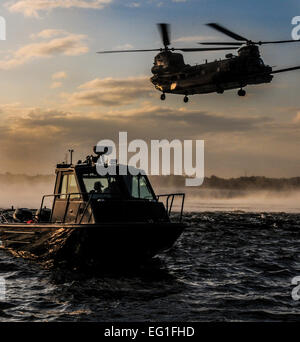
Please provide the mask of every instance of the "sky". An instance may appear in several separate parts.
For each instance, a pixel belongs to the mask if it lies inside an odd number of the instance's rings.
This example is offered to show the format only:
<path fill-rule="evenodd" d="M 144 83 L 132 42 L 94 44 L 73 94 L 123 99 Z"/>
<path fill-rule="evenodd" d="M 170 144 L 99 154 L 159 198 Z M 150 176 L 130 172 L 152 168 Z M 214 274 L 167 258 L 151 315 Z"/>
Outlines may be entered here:
<path fill-rule="evenodd" d="M 155 53 L 100 55 L 96 51 L 115 49 L 145 49 L 162 47 L 156 23 L 162 22 L 171 23 L 172 47 L 197 47 L 197 42 L 213 40 L 231 40 L 205 25 L 210 22 L 217 22 L 242 35 L 254 40 L 274 40 L 291 39 L 292 17 L 300 15 L 300 3 L 296 0 L 274 0 L 270 1 L 246 0 L 143 0 L 139 1 L 121 0 L 2 0 L 0 4 L 0 15 L 6 19 L 7 39 L 0 42 L 0 155 L 1 159 L 0 173 L 53 174 L 55 164 L 65 159 L 66 152 L 72 147 L 75 151 L 75 158 L 82 159 L 92 152 L 92 147 L 101 139 L 111 139 L 117 142 L 119 131 L 127 131 L 129 141 L 136 139 L 179 139 L 184 140 L 195 139 L 205 140 L 205 176 L 233 177 L 256 175 L 274 177 L 291 177 L 300 175 L 300 107 L 299 88 L 300 71 L 278 74 L 271 84 L 246 87 L 247 94 L 246 98 L 238 97 L 235 90 L 227 91 L 223 94 L 191 95 L 189 104 L 184 104 L 181 96 L 167 94 L 167 101 L 161 102 L 159 93 L 149 81 Z M 265 63 L 275 68 L 300 65 L 300 43 L 262 46 L 261 51 Z M 201 64 L 205 59 L 212 60 L 224 57 L 225 51 L 188 53 L 183 55 L 187 64 Z"/>

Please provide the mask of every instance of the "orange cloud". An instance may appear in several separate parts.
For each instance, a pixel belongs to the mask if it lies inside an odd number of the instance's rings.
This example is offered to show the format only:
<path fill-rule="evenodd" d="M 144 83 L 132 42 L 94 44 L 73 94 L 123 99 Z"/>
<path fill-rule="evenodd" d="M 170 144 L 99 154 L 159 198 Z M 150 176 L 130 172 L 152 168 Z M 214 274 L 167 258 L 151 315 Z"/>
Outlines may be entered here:
<path fill-rule="evenodd" d="M 112 2 L 112 0 L 20 0 L 18 1 L 10 1 L 5 4 L 9 11 L 14 12 L 18 12 L 24 14 L 24 16 L 29 16 L 37 17 L 39 16 L 39 12 L 44 11 L 50 11 L 57 8 L 63 8 L 67 9 L 71 8 L 94 9 L 98 9 L 98 10 L 102 9 L 106 6 Z"/>
<path fill-rule="evenodd" d="M 106 78 L 102 79 L 98 78 L 83 84 L 78 87 L 79 90 L 71 94 L 67 93 L 62 94 L 62 96 L 70 105 L 75 106 L 119 106 L 132 103 L 139 99 L 151 96 L 154 92 L 148 77 L 141 76 L 143 77 L 133 77 L 121 79 Z"/>
<path fill-rule="evenodd" d="M 85 42 L 87 36 L 63 32 L 60 33 L 64 35 L 61 37 L 52 39 L 47 41 L 43 41 L 38 43 L 34 43 L 26 45 L 20 48 L 0 61 L 0 69 L 7 70 L 17 67 L 26 63 L 34 59 L 41 58 L 49 58 L 59 54 L 69 56 L 75 56 L 87 53 L 88 52 L 88 48 Z"/>
<path fill-rule="evenodd" d="M 300 112 L 298 112 L 294 118 L 293 121 L 295 123 L 300 123 Z"/>

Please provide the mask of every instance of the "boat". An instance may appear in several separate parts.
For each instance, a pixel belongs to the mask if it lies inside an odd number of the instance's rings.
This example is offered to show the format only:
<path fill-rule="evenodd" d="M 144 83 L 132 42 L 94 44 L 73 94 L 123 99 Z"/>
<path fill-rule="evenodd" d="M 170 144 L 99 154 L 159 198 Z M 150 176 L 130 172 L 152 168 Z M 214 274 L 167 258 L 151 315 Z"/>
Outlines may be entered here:
<path fill-rule="evenodd" d="M 97 173 L 97 165 L 101 157 L 91 155 L 83 162 L 58 164 L 56 168 L 56 180 L 53 194 L 43 196 L 40 207 L 36 210 L 23 208 L 3 210 L 0 213 L 0 247 L 16 256 L 36 261 L 48 267 L 58 266 L 75 268 L 102 267 L 113 265 L 123 267 L 127 265 L 142 263 L 171 248 L 184 230 L 183 213 L 185 194 L 180 193 L 156 195 L 147 176 L 142 170 L 135 169 L 135 172 L 130 172 L 130 166 L 126 166 L 128 171 L 126 175 L 121 175 L 119 164 L 115 164 L 116 175 L 106 175 L 102 176 Z M 174 213 L 174 202 L 179 203 L 178 210 Z M 44 204 L 50 202 L 49 208 Z"/>

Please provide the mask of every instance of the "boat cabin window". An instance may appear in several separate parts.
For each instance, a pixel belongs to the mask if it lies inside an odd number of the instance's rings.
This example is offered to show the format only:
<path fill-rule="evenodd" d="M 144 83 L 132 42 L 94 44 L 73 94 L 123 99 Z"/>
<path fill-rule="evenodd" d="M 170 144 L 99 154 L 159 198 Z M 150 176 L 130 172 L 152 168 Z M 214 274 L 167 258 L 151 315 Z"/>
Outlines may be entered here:
<path fill-rule="evenodd" d="M 70 196 L 70 199 L 76 199 L 80 198 L 79 190 L 77 184 L 76 179 L 74 174 L 64 174 L 62 177 L 61 185 L 60 190 L 60 199 L 66 199 L 68 196 L 68 194 L 75 194 Z"/>
<path fill-rule="evenodd" d="M 134 198 L 144 199 L 153 200 L 155 199 L 151 190 L 148 184 L 146 177 L 142 175 L 132 176 L 131 175 L 125 177 L 126 181 L 126 184 L 128 188 L 130 195 Z"/>
<path fill-rule="evenodd" d="M 85 187 L 87 193 L 91 194 L 95 194 L 95 197 L 111 198 L 112 197 L 120 196 L 121 193 L 119 185 L 115 177 L 109 176 L 103 177 L 93 174 L 84 174 L 83 176 L 83 180 Z"/>

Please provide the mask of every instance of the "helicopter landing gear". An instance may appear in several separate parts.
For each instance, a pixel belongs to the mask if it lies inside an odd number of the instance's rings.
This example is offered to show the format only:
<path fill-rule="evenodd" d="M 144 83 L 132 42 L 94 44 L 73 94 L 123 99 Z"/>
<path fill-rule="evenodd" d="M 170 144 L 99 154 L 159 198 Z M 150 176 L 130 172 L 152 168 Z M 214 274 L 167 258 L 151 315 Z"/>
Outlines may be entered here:
<path fill-rule="evenodd" d="M 160 98 L 163 102 L 166 98 L 166 97 L 165 93 L 163 93 Z"/>
<path fill-rule="evenodd" d="M 245 96 L 246 95 L 246 91 L 241 88 L 238 92 L 238 94 L 237 92 L 238 96 Z"/>
<path fill-rule="evenodd" d="M 190 100 L 189 99 L 188 96 L 186 95 L 183 100 L 185 104 L 186 103 Z"/>

